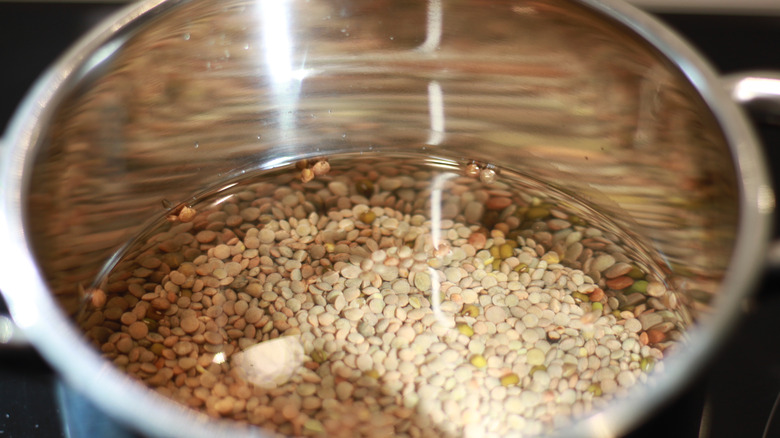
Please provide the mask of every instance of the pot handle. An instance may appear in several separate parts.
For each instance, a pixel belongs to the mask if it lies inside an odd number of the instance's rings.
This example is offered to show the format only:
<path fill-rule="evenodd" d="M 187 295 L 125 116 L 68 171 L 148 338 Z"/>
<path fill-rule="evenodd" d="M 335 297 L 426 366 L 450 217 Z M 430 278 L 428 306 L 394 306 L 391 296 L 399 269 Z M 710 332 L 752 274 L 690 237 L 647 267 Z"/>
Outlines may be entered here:
<path fill-rule="evenodd" d="M 29 347 L 30 345 L 26 338 L 14 323 L 8 316 L 0 315 L 0 348 L 15 347 L 15 348 L 22 347 Z"/>
<path fill-rule="evenodd" d="M 0 314 L 0 348 L 15 347 L 29 347 L 30 345 L 26 338 L 10 317 L 4 314 Z M 6 141 L 6 137 L 0 137 L 0 156 L 2 156 L 3 149 L 5 149 Z M 0 296 L 3 295 L 2 290 L 0 290 Z"/>
<path fill-rule="evenodd" d="M 749 71 L 724 76 L 724 85 L 734 100 L 749 109 L 763 122 L 780 126 L 780 72 L 764 71 Z"/>
<path fill-rule="evenodd" d="M 723 79 L 724 85 L 734 101 L 741 104 L 750 111 L 751 115 L 759 122 L 777 126 L 780 126 L 780 72 L 774 71 L 750 71 L 726 75 Z M 767 266 L 776 271 L 780 271 L 780 238 L 770 243 L 767 255 Z"/>

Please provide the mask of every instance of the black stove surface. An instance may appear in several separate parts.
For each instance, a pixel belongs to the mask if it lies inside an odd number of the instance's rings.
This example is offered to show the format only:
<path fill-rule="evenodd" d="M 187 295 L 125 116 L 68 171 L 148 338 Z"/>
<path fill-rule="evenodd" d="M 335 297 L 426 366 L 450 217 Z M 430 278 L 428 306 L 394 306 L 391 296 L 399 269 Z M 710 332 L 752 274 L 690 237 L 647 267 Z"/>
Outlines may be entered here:
<path fill-rule="evenodd" d="M 737 436 L 752 437 L 780 437 L 780 421 L 774 418 L 780 392 L 780 341 L 775 321 L 780 312 L 779 272 L 765 275 L 746 317 L 733 335 L 727 340 L 710 367 L 683 389 L 678 397 L 652 416 L 650 420 L 625 438 L 640 438 L 661 436 L 687 438 L 697 437 L 728 438 Z M 0 438 L 57 437 L 133 437 L 138 435 L 116 424 L 60 381 L 50 367 L 33 351 L 0 349 Z M 0 132 L 4 131 L 10 116 L 37 76 L 76 39 L 105 17 L 120 8 L 120 4 L 0 2 L 0 58 L 5 66 L 0 71 Z M 681 15 L 660 15 L 661 19 L 683 34 L 723 73 L 757 69 L 780 69 L 780 51 L 773 49 L 780 40 L 780 17 Z M 780 188 L 780 127 L 755 123 L 775 173 L 775 189 Z"/>

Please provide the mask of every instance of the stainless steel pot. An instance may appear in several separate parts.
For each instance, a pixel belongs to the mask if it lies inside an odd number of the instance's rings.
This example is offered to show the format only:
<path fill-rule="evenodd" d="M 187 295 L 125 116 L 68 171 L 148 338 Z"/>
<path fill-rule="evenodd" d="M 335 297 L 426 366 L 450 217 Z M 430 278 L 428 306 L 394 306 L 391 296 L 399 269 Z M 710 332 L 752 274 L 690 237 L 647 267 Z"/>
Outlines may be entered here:
<path fill-rule="evenodd" d="M 623 397 L 561 432 L 562 436 L 613 436 L 631 429 L 677 391 L 700 368 L 740 313 L 740 306 L 766 262 L 769 222 L 775 204 L 761 152 L 737 102 L 764 98 L 778 82 L 766 77 L 721 78 L 682 40 L 646 14 L 616 0 L 366 2 L 318 0 L 200 1 L 153 0 L 131 5 L 85 37 L 40 79 L 19 109 L 4 137 L 0 174 L 3 190 L 0 212 L 0 286 L 15 322 L 38 351 L 72 384 L 109 413 L 153 436 L 261 436 L 262 431 L 206 418 L 153 393 L 107 363 L 86 341 L 71 317 L 79 305 L 79 286 L 91 282 L 105 263 L 153 215 L 159 214 L 161 199 L 179 203 L 245 167 L 279 165 L 302 157 L 351 152 L 420 152 L 485 161 L 523 172 L 587 201 L 631 233 L 653 259 L 664 260 L 690 326 L 679 341 L 685 346 L 664 361 L 664 369 Z"/>

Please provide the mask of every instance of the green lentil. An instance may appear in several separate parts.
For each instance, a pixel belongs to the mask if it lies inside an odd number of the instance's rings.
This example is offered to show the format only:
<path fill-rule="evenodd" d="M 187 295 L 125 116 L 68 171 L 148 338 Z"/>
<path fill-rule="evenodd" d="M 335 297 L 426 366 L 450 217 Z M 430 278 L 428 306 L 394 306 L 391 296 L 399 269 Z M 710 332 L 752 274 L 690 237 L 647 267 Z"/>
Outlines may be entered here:
<path fill-rule="evenodd" d="M 588 295 L 578 292 L 573 292 L 571 295 L 573 298 L 581 300 L 583 302 L 589 302 L 590 300 L 588 296 Z"/>
<path fill-rule="evenodd" d="M 149 332 L 156 332 L 159 327 L 159 323 L 155 320 L 147 317 L 142 320 L 143 323 L 147 325 Z"/>
<path fill-rule="evenodd" d="M 636 266 L 632 266 L 632 269 L 626 275 L 635 280 L 644 279 L 646 274 L 640 269 Z"/>
<path fill-rule="evenodd" d="M 371 224 L 376 218 L 376 214 L 373 211 L 369 210 L 360 215 L 359 219 L 363 222 L 367 224 Z"/>
<path fill-rule="evenodd" d="M 356 182 L 356 191 L 361 195 L 367 198 L 374 194 L 374 186 L 372 181 L 367 179 L 363 179 Z"/>
<path fill-rule="evenodd" d="M 531 220 L 536 220 L 541 219 L 546 217 L 550 214 L 549 209 L 544 207 L 540 206 L 538 207 L 533 207 L 528 209 L 525 215 L 525 218 Z"/>
<path fill-rule="evenodd" d="M 321 350 L 316 350 L 311 353 L 311 357 L 313 361 L 320 364 L 326 361 L 328 356 L 327 353 Z"/>
<path fill-rule="evenodd" d="M 599 383 L 592 383 L 587 389 L 587 391 L 592 393 L 594 396 L 598 397 L 602 395 L 602 390 Z"/>
<path fill-rule="evenodd" d="M 654 366 L 655 362 L 654 358 L 650 357 L 643 357 L 641 361 L 640 362 L 640 369 L 645 372 L 648 372 L 652 370 Z"/>
<path fill-rule="evenodd" d="M 527 272 L 529 268 L 527 264 L 525 263 L 520 263 L 513 269 L 515 272 L 522 273 Z"/>
<path fill-rule="evenodd" d="M 514 254 L 514 249 L 510 244 L 506 243 L 503 243 L 499 248 L 499 257 L 502 259 L 506 259 L 512 257 Z"/>
<path fill-rule="evenodd" d="M 473 317 L 477 317 L 480 313 L 479 309 L 476 305 L 470 304 L 465 304 L 461 310 L 461 314 L 466 316 Z"/>
<path fill-rule="evenodd" d="M 647 289 L 648 282 L 645 280 L 637 280 L 630 286 L 628 291 L 629 293 L 638 292 L 644 294 L 646 293 Z"/>
<path fill-rule="evenodd" d="M 546 371 L 547 369 L 548 368 L 544 365 L 537 365 L 533 367 L 532 367 L 528 374 L 532 377 L 534 373 L 538 371 Z"/>
<path fill-rule="evenodd" d="M 573 225 L 578 226 L 583 226 L 588 225 L 586 221 L 580 217 L 576 215 L 571 215 L 568 217 L 568 221 Z"/>
<path fill-rule="evenodd" d="M 155 343 L 150 347 L 150 351 L 156 355 L 159 356 L 165 348 L 163 344 L 159 343 Z"/>

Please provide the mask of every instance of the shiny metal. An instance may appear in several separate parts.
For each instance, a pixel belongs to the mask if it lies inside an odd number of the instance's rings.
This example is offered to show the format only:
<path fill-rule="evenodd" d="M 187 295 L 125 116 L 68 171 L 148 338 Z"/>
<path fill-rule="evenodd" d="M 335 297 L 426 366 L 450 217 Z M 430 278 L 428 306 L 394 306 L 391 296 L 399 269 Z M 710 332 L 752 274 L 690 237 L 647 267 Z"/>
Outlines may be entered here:
<path fill-rule="evenodd" d="M 734 100 L 752 111 L 754 115 L 764 122 L 776 125 L 780 124 L 780 73 L 769 71 L 749 71 L 730 74 L 723 78 L 725 88 Z M 780 242 L 774 240 L 767 251 L 767 265 L 773 269 L 780 269 Z M 768 191 L 759 199 L 763 198 L 763 203 L 767 209 L 774 209 L 776 205 L 775 193 Z"/>
<path fill-rule="evenodd" d="M 0 348 L 10 347 L 12 348 L 25 347 L 29 347 L 30 345 L 23 333 L 9 317 L 5 315 L 0 315 Z M 2 154 L 6 146 L 6 142 L 4 137 L 0 137 L 0 154 Z"/>
<path fill-rule="evenodd" d="M 726 0 L 688 0 L 684 1 L 668 0 L 629 0 L 630 3 L 647 11 L 669 13 L 708 14 L 739 15 L 748 15 L 759 16 L 776 15 L 780 14 L 780 9 L 774 0 L 746 0 L 737 2 Z"/>
<path fill-rule="evenodd" d="M 739 102 L 752 110 L 765 121 L 774 124 L 780 123 L 780 75 L 776 72 L 758 71 L 743 72 L 727 75 L 724 79 L 725 86 L 735 101 Z"/>
<path fill-rule="evenodd" d="M 11 319 L 6 316 L 0 315 L 0 347 L 29 347 L 30 345 L 24 336 Z"/>
<path fill-rule="evenodd" d="M 687 44 L 649 16 L 618 0 L 439 1 L 359 2 L 327 0 L 152 0 L 130 6 L 84 38 L 41 78 L 11 123 L 0 162 L 0 180 L 4 189 L 0 211 L 0 285 L 14 319 L 33 344 L 72 384 L 113 415 L 155 436 L 259 436 L 259 431 L 209 420 L 146 390 L 105 362 L 85 341 L 69 316 L 79 310 L 79 288 L 90 283 L 104 264 L 150 217 L 161 214 L 161 201 L 178 203 L 242 170 L 290 162 L 301 157 L 359 151 L 367 155 L 402 151 L 492 162 L 535 177 L 589 202 L 631 234 L 646 255 L 667 267 L 690 327 L 684 336 L 685 347 L 669 357 L 649 382 L 560 434 L 564 436 L 617 436 L 633 427 L 675 393 L 700 368 L 739 314 L 739 303 L 749 293 L 764 262 L 773 197 L 761 151 L 742 114 L 711 69 Z"/>

